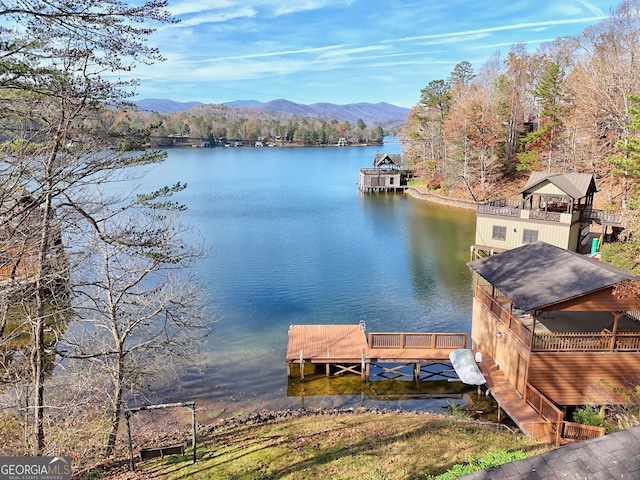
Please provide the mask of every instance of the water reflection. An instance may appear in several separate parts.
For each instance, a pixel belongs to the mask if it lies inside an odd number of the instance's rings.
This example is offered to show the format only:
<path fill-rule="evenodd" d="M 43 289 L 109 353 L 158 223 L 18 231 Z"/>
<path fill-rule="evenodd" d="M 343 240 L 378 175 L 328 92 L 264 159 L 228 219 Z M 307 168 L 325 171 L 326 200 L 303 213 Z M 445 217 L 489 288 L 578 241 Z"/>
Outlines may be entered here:
<path fill-rule="evenodd" d="M 290 324 L 355 324 L 365 319 L 368 331 L 470 331 L 471 275 L 465 264 L 473 238 L 474 216 L 468 212 L 439 207 L 399 195 L 363 195 L 357 191 L 358 168 L 370 166 L 375 153 L 400 153 L 398 144 L 381 147 L 343 148 L 198 149 L 170 150 L 166 163 L 153 170 L 147 180 L 154 186 L 180 180 L 189 186 L 177 199 L 188 205 L 187 219 L 212 247 L 212 256 L 200 265 L 198 272 L 218 320 L 204 352 L 206 369 L 185 371 L 180 384 L 161 389 L 158 401 L 197 401 L 202 409 L 227 414 L 263 409 L 280 409 L 300 406 L 286 373 L 287 330 Z M 393 406 L 395 400 L 380 400 L 369 390 L 356 390 L 356 395 L 306 394 L 316 383 L 304 384 L 306 406 L 358 406 L 362 400 Z M 439 409 L 445 401 L 410 398 L 396 402 L 400 408 Z M 335 392 L 348 376 L 331 386 L 334 379 L 317 379 Z"/>

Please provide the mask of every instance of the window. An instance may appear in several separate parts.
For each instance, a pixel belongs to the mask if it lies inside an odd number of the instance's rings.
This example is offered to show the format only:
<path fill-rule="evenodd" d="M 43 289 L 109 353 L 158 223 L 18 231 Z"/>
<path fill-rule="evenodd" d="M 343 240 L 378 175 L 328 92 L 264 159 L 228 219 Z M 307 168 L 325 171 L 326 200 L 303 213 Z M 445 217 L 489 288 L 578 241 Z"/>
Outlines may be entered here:
<path fill-rule="evenodd" d="M 497 240 L 506 240 L 506 227 L 504 226 L 500 226 L 494 225 L 493 228 L 492 235 L 492 239 Z"/>
<path fill-rule="evenodd" d="M 524 229 L 523 234 L 523 242 L 524 244 L 535 243 L 538 239 L 538 231 L 536 230 L 532 230 Z"/>

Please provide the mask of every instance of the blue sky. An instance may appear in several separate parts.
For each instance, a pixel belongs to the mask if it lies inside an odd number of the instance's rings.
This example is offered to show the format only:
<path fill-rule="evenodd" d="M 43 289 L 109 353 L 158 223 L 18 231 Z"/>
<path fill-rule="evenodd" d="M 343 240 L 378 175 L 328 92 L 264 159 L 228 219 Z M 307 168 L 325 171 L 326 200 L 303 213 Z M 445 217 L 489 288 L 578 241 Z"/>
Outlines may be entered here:
<path fill-rule="evenodd" d="M 561 36 L 578 35 L 589 25 L 597 23 L 610 14 L 619 3 L 608 0 L 414 0 L 169 0 L 169 10 L 181 23 L 161 26 L 149 41 L 159 48 L 167 61 L 138 69 L 134 73 L 141 82 L 135 98 L 165 98 L 177 101 L 196 101 L 211 103 L 253 99 L 264 102 L 281 98 L 304 104 L 323 102 L 342 104 L 362 102 L 386 102 L 410 108 L 418 102 L 421 90 L 433 79 L 446 79 L 455 65 L 462 61 L 470 61 L 476 71 L 498 51 L 504 56 L 514 43 L 524 43 L 530 51 L 535 51 L 540 44 Z"/>

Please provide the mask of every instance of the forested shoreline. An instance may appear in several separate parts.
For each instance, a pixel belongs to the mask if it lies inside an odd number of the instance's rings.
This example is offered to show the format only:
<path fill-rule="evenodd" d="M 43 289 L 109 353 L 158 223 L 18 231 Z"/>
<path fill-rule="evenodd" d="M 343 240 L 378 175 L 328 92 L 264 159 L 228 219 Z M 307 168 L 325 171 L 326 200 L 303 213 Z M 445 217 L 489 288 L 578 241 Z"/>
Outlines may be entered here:
<path fill-rule="evenodd" d="M 477 69 L 462 58 L 447 79 L 431 80 L 422 91 L 419 103 L 411 109 L 410 118 L 401 135 L 405 163 L 419 172 L 429 187 L 446 192 L 464 180 L 479 200 L 499 197 L 504 185 L 533 171 L 567 172 L 572 171 L 594 173 L 600 185 L 606 184 L 611 188 L 608 203 L 612 209 L 635 207 L 635 184 L 640 177 L 636 151 L 629 150 L 628 146 L 637 141 L 638 131 L 635 94 L 640 93 L 640 1 L 630 0 L 621 3 L 609 17 L 589 27 L 578 37 L 561 37 L 530 52 L 524 44 L 513 45 L 505 56 L 498 52 Z"/>
<path fill-rule="evenodd" d="M 252 146 L 259 142 L 286 145 L 319 146 L 336 145 L 342 138 L 349 144 L 381 144 L 385 135 L 397 133 L 402 125 L 385 130 L 381 125 L 367 125 L 361 118 L 355 122 L 319 117 L 309 117 L 273 112 L 262 112 L 254 109 L 229 107 L 224 105 L 209 104 L 182 112 L 167 114 L 127 109 L 116 109 L 109 114 L 112 134 L 115 138 L 122 137 L 127 138 L 134 132 L 147 128 L 151 133 L 152 138 L 172 138 L 181 137 L 204 139 L 211 146 L 222 146 L 229 142 L 239 141 Z"/>
<path fill-rule="evenodd" d="M 523 186 L 531 171 L 593 173 L 600 190 L 601 209 L 625 213 L 625 238 L 637 238 L 640 168 L 640 0 L 626 0 L 613 10 L 609 17 L 585 29 L 581 36 L 559 38 L 544 44 L 531 53 L 524 44 L 513 45 L 505 56 L 497 52 L 477 70 L 468 61 L 460 60 L 447 79 L 432 80 L 422 89 L 419 103 L 411 109 L 409 121 L 400 133 L 405 167 L 415 171 L 421 187 L 446 196 L 458 196 L 475 201 L 483 201 L 512 195 Z M 635 241 L 609 246 L 613 250 L 602 256 L 630 271 L 640 271 L 640 249 Z"/>

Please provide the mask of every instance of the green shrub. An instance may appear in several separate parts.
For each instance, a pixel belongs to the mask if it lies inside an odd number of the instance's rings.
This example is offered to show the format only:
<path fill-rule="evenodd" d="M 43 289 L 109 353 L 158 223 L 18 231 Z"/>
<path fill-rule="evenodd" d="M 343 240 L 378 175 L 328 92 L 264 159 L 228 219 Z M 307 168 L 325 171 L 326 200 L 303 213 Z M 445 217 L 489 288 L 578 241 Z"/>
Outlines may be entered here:
<path fill-rule="evenodd" d="M 453 402 L 447 402 L 447 412 L 458 419 L 467 419 L 471 420 L 472 417 L 468 410 L 467 406 Z"/>
<path fill-rule="evenodd" d="M 584 406 L 575 410 L 573 414 L 573 418 L 574 422 L 582 424 L 587 425 L 606 428 L 607 426 L 605 420 L 604 412 L 593 406 Z"/>
<path fill-rule="evenodd" d="M 468 459 L 466 464 L 457 464 L 443 474 L 433 477 L 433 480 L 454 480 L 464 475 L 494 467 L 515 461 L 527 458 L 527 454 L 522 450 L 517 450 L 512 452 L 508 452 L 504 450 L 497 450 L 488 452 L 478 459 Z"/>

